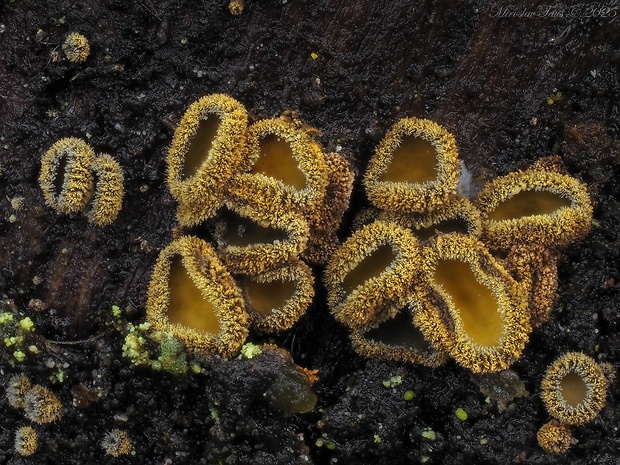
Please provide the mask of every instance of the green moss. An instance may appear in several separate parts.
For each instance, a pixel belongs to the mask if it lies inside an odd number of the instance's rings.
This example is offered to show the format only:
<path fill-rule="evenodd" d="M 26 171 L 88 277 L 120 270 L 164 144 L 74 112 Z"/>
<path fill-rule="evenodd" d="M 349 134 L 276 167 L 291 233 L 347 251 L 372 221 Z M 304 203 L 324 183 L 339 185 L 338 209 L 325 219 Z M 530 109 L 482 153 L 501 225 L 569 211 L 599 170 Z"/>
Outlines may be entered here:
<path fill-rule="evenodd" d="M 256 356 L 261 354 L 263 352 L 262 351 L 261 347 L 250 342 L 245 344 L 244 344 L 241 349 L 241 353 L 239 357 L 239 358 L 246 359 L 251 359 Z"/>
<path fill-rule="evenodd" d="M 468 415 L 466 411 L 460 407 L 456 409 L 455 413 L 454 413 L 457 418 L 462 421 L 466 421 L 468 419 Z"/>
<path fill-rule="evenodd" d="M 422 437 L 431 441 L 435 441 L 436 439 L 436 434 L 431 428 L 427 428 L 421 433 Z"/>
<path fill-rule="evenodd" d="M 19 321 L 20 327 L 25 331 L 33 331 L 35 330 L 34 323 L 30 318 L 31 317 L 25 317 Z"/>

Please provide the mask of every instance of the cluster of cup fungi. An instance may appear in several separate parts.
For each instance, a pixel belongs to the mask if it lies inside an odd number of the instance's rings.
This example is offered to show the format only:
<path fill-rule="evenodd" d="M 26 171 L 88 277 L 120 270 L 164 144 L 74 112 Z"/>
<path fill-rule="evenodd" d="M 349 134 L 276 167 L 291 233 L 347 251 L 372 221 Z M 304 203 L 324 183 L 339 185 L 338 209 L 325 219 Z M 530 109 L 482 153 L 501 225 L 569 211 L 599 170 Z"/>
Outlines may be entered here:
<path fill-rule="evenodd" d="M 503 371 L 520 357 L 532 330 L 549 319 L 557 288 L 557 263 L 561 250 L 586 235 L 592 224 L 592 208 L 585 184 L 566 174 L 558 158 L 543 158 L 529 168 L 495 178 L 482 187 L 473 199 L 460 194 L 461 164 L 453 135 L 431 120 L 404 117 L 393 126 L 379 144 L 362 180 L 370 206 L 355 218 L 353 232 L 341 243 L 337 235 L 341 219 L 348 206 L 355 176 L 348 162 L 339 153 L 326 153 L 315 139 L 317 132 L 291 115 L 249 123 L 245 107 L 229 96 L 214 93 L 192 103 L 180 121 L 167 154 L 167 186 L 177 202 L 178 229 L 172 242 L 159 253 L 148 290 L 147 319 L 154 329 L 179 338 L 189 350 L 224 357 L 238 353 L 252 328 L 269 333 L 290 329 L 306 311 L 314 298 L 314 278 L 309 265 L 324 265 L 329 308 L 338 321 L 350 328 L 353 348 L 361 355 L 437 367 L 451 358 L 476 374 Z M 75 139 L 55 144 L 45 156 L 40 179 L 46 202 L 64 214 L 82 209 L 95 194 L 88 218 L 105 225 L 120 207 L 106 195 L 122 177 L 104 156 L 96 157 Z M 553 418 L 538 434 L 540 445 L 549 452 L 564 452 L 572 442 L 569 426 L 590 421 L 604 405 L 610 374 L 584 354 L 567 354 L 551 366 L 543 382 L 543 400 Z M 92 172 L 98 176 L 97 189 L 93 189 Z"/>

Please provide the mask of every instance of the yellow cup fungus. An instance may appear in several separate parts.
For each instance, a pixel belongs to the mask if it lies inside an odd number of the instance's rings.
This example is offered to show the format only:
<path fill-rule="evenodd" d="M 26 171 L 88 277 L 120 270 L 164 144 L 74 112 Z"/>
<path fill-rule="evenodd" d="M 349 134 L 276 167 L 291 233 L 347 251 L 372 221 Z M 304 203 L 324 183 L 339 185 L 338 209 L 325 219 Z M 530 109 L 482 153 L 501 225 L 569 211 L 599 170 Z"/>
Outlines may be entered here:
<path fill-rule="evenodd" d="M 13 408 L 22 409 L 25 407 L 25 394 L 31 389 L 32 385 L 31 381 L 24 375 L 14 375 L 9 380 L 6 390 L 6 397 L 8 402 Z"/>
<path fill-rule="evenodd" d="M 481 233 L 481 225 L 480 214 L 476 207 L 467 199 L 455 196 L 450 198 L 438 209 L 423 213 L 410 213 L 410 214 L 386 211 L 382 212 L 379 216 L 382 219 L 394 222 L 405 228 L 410 229 L 413 233 L 420 241 L 424 241 L 437 234 L 444 234 L 453 233 L 467 234 L 471 236 L 479 236 Z"/>
<path fill-rule="evenodd" d="M 248 334 L 247 322 L 248 316 L 245 311 L 241 292 L 234 280 L 220 261 L 212 247 L 202 240 L 192 236 L 181 236 L 162 250 L 155 265 L 148 291 L 147 308 L 147 318 L 154 330 L 170 333 L 185 344 L 189 349 L 227 357 L 238 351 Z"/>
<path fill-rule="evenodd" d="M 301 257 L 313 264 L 324 265 L 339 245 L 339 240 L 336 234 L 343 216 L 348 207 L 354 181 L 354 174 L 350 165 L 344 157 L 336 153 L 326 153 L 325 159 L 328 170 L 328 184 L 325 196 L 313 213 L 312 211 L 305 212 L 309 225 L 309 238 L 307 247 Z"/>
<path fill-rule="evenodd" d="M 87 143 L 80 139 L 71 137 L 61 139 L 51 146 L 49 150 L 43 155 L 39 183 L 43 193 L 45 203 L 57 211 L 64 214 L 75 213 L 82 210 L 88 203 L 92 195 L 94 181 L 91 168 L 93 162 L 95 158 L 95 152 Z"/>
<path fill-rule="evenodd" d="M 570 428 L 565 424 L 561 423 L 556 420 L 551 420 L 540 428 L 537 434 L 537 439 L 540 446 L 548 453 L 559 454 L 566 452 L 571 447 L 572 438 Z"/>
<path fill-rule="evenodd" d="M 96 157 L 91 166 L 94 177 L 96 182 L 95 187 L 95 193 L 91 203 L 90 209 L 86 213 L 90 222 L 100 226 L 106 226 L 113 222 L 116 218 L 122 207 L 124 192 L 123 182 L 124 178 L 122 169 L 116 160 L 109 155 L 105 154 L 101 154 Z"/>
<path fill-rule="evenodd" d="M 406 213 L 431 211 L 435 209 L 456 191 L 460 172 L 457 147 L 453 136 L 438 124 L 430 120 L 415 118 L 403 118 L 394 125 L 379 144 L 363 178 L 368 198 L 373 205 L 383 210 Z"/>
<path fill-rule="evenodd" d="M 605 403 L 607 392 L 607 382 L 602 368 L 594 359 L 582 353 L 571 352 L 563 355 L 554 361 L 547 369 L 541 385 L 541 397 L 549 414 L 560 422 L 569 425 L 583 425 L 591 421 L 599 414 Z"/>
<path fill-rule="evenodd" d="M 176 130 L 166 158 L 168 170 L 168 183 L 171 193 L 179 203 L 177 214 L 177 219 L 182 226 L 194 226 L 214 215 L 225 199 L 226 186 L 230 179 L 241 169 L 246 157 L 246 148 L 245 137 L 247 126 L 247 114 L 245 108 L 231 97 L 221 94 L 213 94 L 202 98 L 191 104 L 182 118 Z"/>
<path fill-rule="evenodd" d="M 383 317 L 393 316 L 403 304 L 408 290 L 413 281 L 419 261 L 418 242 L 410 232 L 391 222 L 377 221 L 357 231 L 336 250 L 327 266 L 325 273 L 325 282 L 328 293 L 328 304 L 336 319 L 354 329 L 365 329 Z"/>
<path fill-rule="evenodd" d="M 122 168 L 112 157 L 106 154 L 95 155 L 94 150 L 83 140 L 76 138 L 65 138 L 58 141 L 43 155 L 39 183 L 43 192 L 45 203 L 60 213 L 68 214 L 78 212 L 88 208 L 86 215 L 90 222 L 99 226 L 105 226 L 111 223 L 117 216 L 121 208 L 124 193 Z"/>
<path fill-rule="evenodd" d="M 101 442 L 101 446 L 107 455 L 114 457 L 130 454 L 133 449 L 132 441 L 129 435 L 126 431 L 119 429 L 114 429 L 105 434 L 105 435 Z"/>
<path fill-rule="evenodd" d="M 506 257 L 505 262 L 507 269 L 512 273 L 516 280 L 522 284 L 529 294 L 528 300 L 531 326 L 535 328 L 546 322 L 552 312 L 558 285 L 557 264 L 558 256 L 557 252 L 535 244 L 524 245 L 519 243 L 513 247 Z"/>
<path fill-rule="evenodd" d="M 443 350 L 463 366 L 477 373 L 493 372 L 505 369 L 520 356 L 529 336 L 530 327 L 527 306 L 522 286 L 518 285 L 500 263 L 494 259 L 483 244 L 473 237 L 457 234 L 436 235 L 424 249 L 422 266 L 425 276 L 416 284 L 417 290 L 412 302 L 415 307 L 414 318 L 416 324 L 427 339 L 439 350 Z"/>
<path fill-rule="evenodd" d="M 214 237 L 222 260 L 230 272 L 234 274 L 240 273 L 257 275 L 279 264 L 283 264 L 298 256 L 305 249 L 308 238 L 308 224 L 301 215 L 293 212 L 280 213 L 268 208 L 260 209 L 250 204 L 245 205 L 241 202 L 226 202 L 225 207 L 219 210 L 214 222 Z"/>
<path fill-rule="evenodd" d="M 424 337 L 420 330 L 415 326 L 411 307 L 406 306 L 396 313 L 395 317 L 376 323 L 374 327 L 364 330 L 354 330 L 351 335 L 352 344 L 355 351 L 362 356 L 418 364 L 429 367 L 437 367 L 446 362 L 448 358 L 445 353 L 435 350 Z"/>
<path fill-rule="evenodd" d="M 328 183 L 328 169 L 322 149 L 314 140 L 309 130 L 302 127 L 300 123 L 283 118 L 262 120 L 250 126 L 247 133 L 248 152 L 247 173 L 242 173 L 234 177 L 229 189 L 231 195 L 254 202 L 258 209 L 273 209 L 280 213 L 291 211 L 305 213 L 318 207 L 323 200 Z"/>
<path fill-rule="evenodd" d="M 483 239 L 492 249 L 506 250 L 517 243 L 535 244 L 552 248 L 563 248 L 573 241 L 583 238 L 589 231 L 592 221 L 592 206 L 585 184 L 548 166 L 544 160 L 525 170 L 512 172 L 494 179 L 483 187 L 475 202 L 482 215 Z"/>
<path fill-rule="evenodd" d="M 75 63 L 83 63 L 88 57 L 90 53 L 90 45 L 87 38 L 81 34 L 76 32 L 72 32 L 67 35 L 62 46 L 62 49 L 68 61 Z"/>
<path fill-rule="evenodd" d="M 36 451 L 38 447 L 38 436 L 36 431 L 30 426 L 24 426 L 17 429 L 15 433 L 15 437 L 14 448 L 17 453 L 25 457 L 33 455 Z"/>
<path fill-rule="evenodd" d="M 39 385 L 35 385 L 25 394 L 24 401 L 24 412 L 26 417 L 33 422 L 40 424 L 44 424 L 53 422 L 57 420 L 62 416 L 63 408 L 60 400 L 57 395 L 44 386 Z"/>
<path fill-rule="evenodd" d="M 256 275 L 242 275 L 238 277 L 252 326 L 262 331 L 271 332 L 276 332 L 289 329 L 305 312 L 312 301 L 314 294 L 314 279 L 310 268 L 300 260 L 296 259 L 286 264 Z"/>

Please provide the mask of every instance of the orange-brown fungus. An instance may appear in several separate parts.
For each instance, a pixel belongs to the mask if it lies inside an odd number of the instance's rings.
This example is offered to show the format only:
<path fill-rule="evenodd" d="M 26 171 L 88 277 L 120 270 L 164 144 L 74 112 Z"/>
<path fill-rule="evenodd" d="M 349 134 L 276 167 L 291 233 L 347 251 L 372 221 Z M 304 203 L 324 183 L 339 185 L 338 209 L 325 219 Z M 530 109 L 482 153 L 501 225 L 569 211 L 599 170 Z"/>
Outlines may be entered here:
<path fill-rule="evenodd" d="M 262 316 L 270 316 L 275 310 L 283 308 L 287 301 L 293 297 L 296 290 L 296 286 L 294 281 L 285 281 L 257 282 L 251 279 L 247 278 L 242 281 L 241 286 L 245 291 L 249 310 Z"/>

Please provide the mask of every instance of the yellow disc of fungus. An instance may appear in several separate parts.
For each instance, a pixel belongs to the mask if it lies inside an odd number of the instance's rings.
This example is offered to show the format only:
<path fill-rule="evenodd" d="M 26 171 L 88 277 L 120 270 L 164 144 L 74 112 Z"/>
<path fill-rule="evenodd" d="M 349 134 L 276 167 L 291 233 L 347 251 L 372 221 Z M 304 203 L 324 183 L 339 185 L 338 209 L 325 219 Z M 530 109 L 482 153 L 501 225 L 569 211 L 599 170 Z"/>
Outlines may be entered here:
<path fill-rule="evenodd" d="M 170 333 L 183 342 L 190 349 L 224 357 L 230 356 L 239 350 L 248 334 L 248 316 L 245 311 L 241 291 L 232 277 L 217 257 L 215 251 L 204 241 L 192 236 L 182 236 L 162 250 L 155 265 L 148 291 L 147 308 L 147 319 L 155 330 Z"/>
<path fill-rule="evenodd" d="M 105 226 L 113 222 L 116 218 L 122 207 L 124 192 L 123 182 L 124 178 L 122 169 L 116 160 L 109 155 L 105 154 L 101 154 L 95 158 L 91 167 L 96 181 L 95 192 L 91 207 L 87 213 L 89 221 L 99 226 Z"/>
<path fill-rule="evenodd" d="M 309 130 L 300 127 L 300 124 L 283 118 L 259 121 L 248 128 L 247 136 L 249 157 L 246 167 L 249 172 L 235 176 L 229 187 L 230 195 L 253 202 L 257 209 L 269 208 L 281 213 L 294 211 L 305 215 L 319 206 L 323 199 L 329 181 L 328 170 L 322 150 L 312 137 Z"/>
<path fill-rule="evenodd" d="M 396 317 L 390 317 L 383 321 L 376 323 L 374 327 L 364 330 L 354 330 L 351 335 L 351 339 L 354 350 L 361 355 L 367 357 L 417 364 L 429 367 L 437 367 L 446 362 L 448 358 L 446 354 L 436 350 L 428 343 L 413 321 L 412 309 L 407 306 L 396 312 Z"/>
<path fill-rule="evenodd" d="M 190 105 L 177 128 L 167 155 L 168 183 L 171 193 L 179 202 L 177 218 L 181 226 L 193 226 L 212 216 L 224 201 L 226 184 L 244 163 L 246 156 L 245 132 L 247 128 L 247 114 L 245 108 L 231 97 L 221 94 L 215 94 L 203 97 Z"/>
<path fill-rule="evenodd" d="M 581 353 L 571 352 L 563 355 L 554 361 L 547 369 L 541 385 L 541 397 L 550 415 L 563 423 L 571 425 L 583 425 L 593 420 L 604 406 L 607 393 L 607 381 L 600 365 L 593 358 Z"/>
<path fill-rule="evenodd" d="M 311 270 L 305 263 L 297 259 L 286 264 L 256 275 L 242 275 L 238 277 L 250 318 L 252 326 L 262 331 L 271 332 L 277 332 L 286 330 L 292 327 L 305 312 L 311 303 L 314 295 L 314 280 Z"/>
<path fill-rule="evenodd" d="M 483 241 L 492 248 L 500 250 L 508 250 L 517 243 L 538 244 L 545 247 L 562 248 L 574 241 L 583 238 L 590 229 L 592 221 L 592 206 L 585 184 L 576 179 L 548 168 L 544 163 L 537 163 L 526 170 L 513 172 L 495 179 L 483 187 L 475 202 L 482 214 L 483 234 Z"/>
<path fill-rule="evenodd" d="M 526 297 L 523 289 L 491 255 L 483 244 L 473 237 L 458 234 L 436 235 L 424 249 L 423 270 L 426 276 L 418 284 L 413 303 L 416 307 L 415 322 L 426 338 L 439 350 L 445 351 L 464 367 L 479 373 L 500 371 L 509 367 L 521 354 L 528 339 L 530 328 Z"/>
<path fill-rule="evenodd" d="M 392 317 L 402 306 L 416 274 L 416 269 L 419 265 L 418 242 L 410 232 L 391 222 L 377 221 L 357 231 L 336 250 L 326 268 L 325 279 L 328 295 L 328 304 L 337 320 L 353 329 L 367 329 L 383 318 Z"/>
<path fill-rule="evenodd" d="M 83 209 L 89 201 L 93 193 L 93 186 L 94 182 L 91 167 L 95 154 L 92 148 L 83 140 L 76 138 L 63 138 L 53 144 L 43 156 L 39 182 L 46 204 L 60 213 L 75 213 Z"/>
<path fill-rule="evenodd" d="M 271 209 L 261 210 L 252 205 L 226 201 L 225 207 L 220 210 L 214 220 L 215 227 L 214 236 L 222 260 L 230 272 L 234 274 L 246 274 L 257 275 L 277 266 L 285 263 L 297 257 L 305 248 L 308 238 L 308 224 L 302 216 L 293 212 L 285 213 L 279 213 Z"/>
<path fill-rule="evenodd" d="M 422 212 L 433 210 L 446 201 L 448 197 L 456 192 L 460 171 L 457 147 L 453 136 L 441 126 L 430 120 L 414 118 L 403 118 L 394 125 L 379 144 L 364 176 L 364 183 L 369 200 L 376 207 L 389 211 L 405 213 Z"/>

